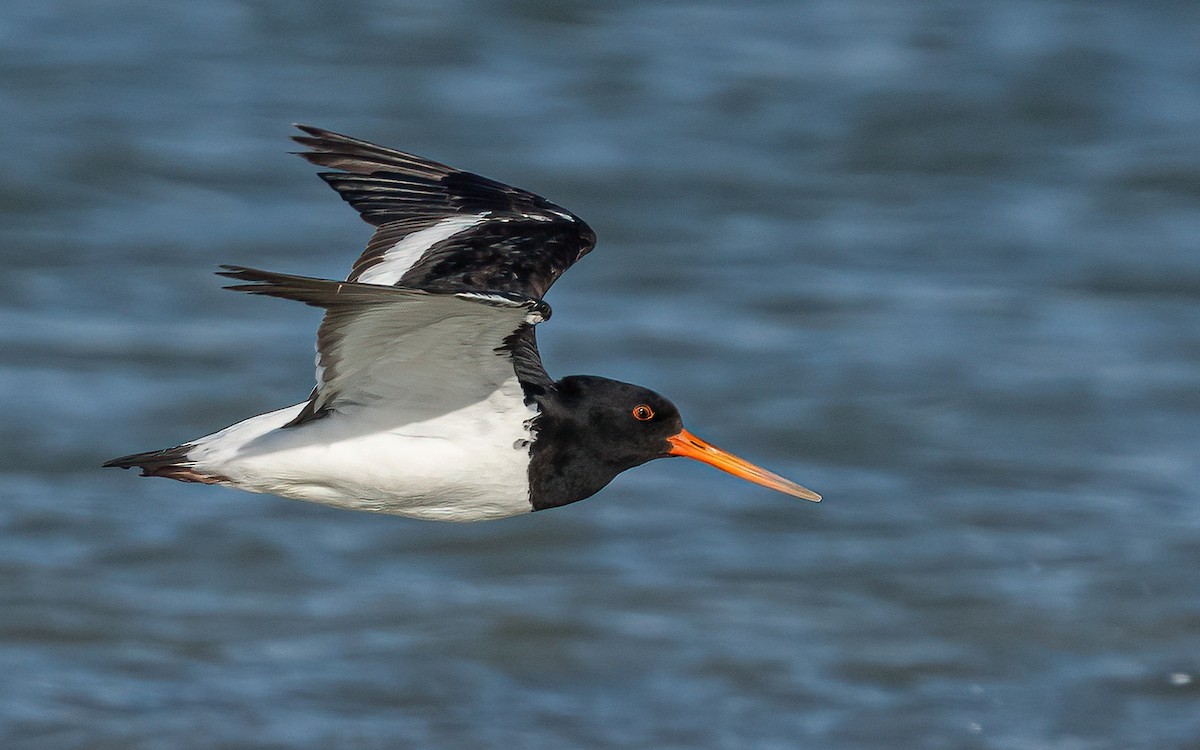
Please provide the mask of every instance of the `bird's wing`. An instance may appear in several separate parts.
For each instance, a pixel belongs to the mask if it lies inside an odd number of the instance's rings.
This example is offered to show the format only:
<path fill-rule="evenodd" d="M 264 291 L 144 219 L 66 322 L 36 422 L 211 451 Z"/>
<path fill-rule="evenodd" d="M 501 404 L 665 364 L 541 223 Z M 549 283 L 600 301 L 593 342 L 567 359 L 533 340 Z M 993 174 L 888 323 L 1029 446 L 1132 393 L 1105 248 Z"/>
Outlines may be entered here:
<path fill-rule="evenodd" d="M 444 291 L 506 292 L 539 299 L 564 271 L 592 249 L 596 240 L 593 231 L 578 217 L 535 194 L 432 161 L 311 126 L 297 125 L 306 134 L 293 139 L 310 150 L 300 153 L 308 162 L 335 170 L 318 174 L 378 230 L 352 268 L 348 281 Z"/>
<path fill-rule="evenodd" d="M 514 350 L 520 348 L 533 326 L 550 316 L 549 307 L 541 301 L 511 293 L 441 292 L 295 276 L 234 266 L 225 266 L 221 275 L 243 282 L 226 288 L 299 301 L 326 310 L 317 335 L 317 387 L 306 407 L 288 427 L 335 412 L 365 406 L 381 419 L 403 418 L 406 423 L 432 418 L 484 400 L 515 379 Z"/>

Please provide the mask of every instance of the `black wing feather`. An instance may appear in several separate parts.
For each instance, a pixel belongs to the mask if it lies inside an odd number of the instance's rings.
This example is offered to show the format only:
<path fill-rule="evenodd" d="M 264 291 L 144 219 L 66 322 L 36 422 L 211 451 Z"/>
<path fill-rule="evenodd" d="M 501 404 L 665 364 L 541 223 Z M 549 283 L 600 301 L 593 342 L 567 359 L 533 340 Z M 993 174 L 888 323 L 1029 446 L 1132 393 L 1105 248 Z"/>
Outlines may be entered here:
<path fill-rule="evenodd" d="M 339 170 L 319 175 L 359 212 L 363 219 L 379 229 L 353 267 L 348 281 L 358 281 L 374 267 L 391 260 L 388 253 L 407 237 L 453 217 L 478 217 L 478 222 L 433 242 L 413 258 L 396 285 L 445 291 L 504 291 L 540 299 L 561 274 L 595 246 L 595 234 L 582 220 L 539 195 L 446 165 L 312 126 L 297 125 L 306 135 L 293 138 L 310 150 L 299 154 L 313 164 Z"/>
<path fill-rule="evenodd" d="M 448 291 L 465 289 L 518 290 L 529 296 L 540 298 L 557 278 L 572 264 L 579 245 L 577 230 L 566 223 L 523 220 L 499 220 L 486 222 L 468 232 L 462 232 L 433 245 L 401 278 L 399 285 Z"/>

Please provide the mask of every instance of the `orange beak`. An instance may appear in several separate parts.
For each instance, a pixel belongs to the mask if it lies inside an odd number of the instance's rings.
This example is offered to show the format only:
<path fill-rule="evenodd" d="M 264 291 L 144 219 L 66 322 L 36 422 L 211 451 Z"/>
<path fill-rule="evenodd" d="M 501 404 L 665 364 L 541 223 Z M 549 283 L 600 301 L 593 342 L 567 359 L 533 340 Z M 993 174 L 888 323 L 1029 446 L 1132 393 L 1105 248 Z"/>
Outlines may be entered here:
<path fill-rule="evenodd" d="M 667 439 L 672 446 L 669 455 L 688 457 L 711 465 L 735 476 L 777 491 L 814 502 L 820 502 L 822 496 L 806 488 L 724 451 L 691 434 L 686 429 Z"/>

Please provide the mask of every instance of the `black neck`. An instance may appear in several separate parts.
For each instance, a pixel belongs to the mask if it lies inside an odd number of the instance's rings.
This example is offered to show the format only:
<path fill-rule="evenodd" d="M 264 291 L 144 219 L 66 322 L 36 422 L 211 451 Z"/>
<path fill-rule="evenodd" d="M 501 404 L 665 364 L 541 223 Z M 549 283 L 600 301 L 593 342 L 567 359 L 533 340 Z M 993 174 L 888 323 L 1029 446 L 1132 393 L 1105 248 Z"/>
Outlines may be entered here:
<path fill-rule="evenodd" d="M 609 483 L 623 468 L 606 466 L 589 444 L 587 433 L 576 414 L 564 408 L 556 389 L 551 389 L 535 397 L 540 412 L 534 423 L 535 435 L 531 448 L 528 473 L 533 509 L 538 510 L 565 505 L 590 497 Z"/>
<path fill-rule="evenodd" d="M 540 413 L 534 421 L 534 439 L 529 451 L 529 499 L 536 511 L 577 502 L 600 491 L 620 473 L 642 461 L 631 462 L 610 454 L 602 443 L 602 438 L 588 422 L 587 410 L 557 388 L 551 388 L 534 397 Z"/>

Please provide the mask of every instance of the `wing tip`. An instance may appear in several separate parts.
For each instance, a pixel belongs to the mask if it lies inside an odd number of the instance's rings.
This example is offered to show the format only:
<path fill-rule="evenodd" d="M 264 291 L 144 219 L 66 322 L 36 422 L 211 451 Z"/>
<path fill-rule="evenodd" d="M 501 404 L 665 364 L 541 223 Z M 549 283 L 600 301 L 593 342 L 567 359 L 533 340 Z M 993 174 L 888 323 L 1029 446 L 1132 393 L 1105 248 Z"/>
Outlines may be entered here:
<path fill-rule="evenodd" d="M 215 272 L 216 275 L 226 278 L 248 281 L 264 282 L 269 272 L 238 265 L 221 264 L 218 268 L 223 269 Z M 227 286 L 226 289 L 233 288 Z"/>
<path fill-rule="evenodd" d="M 312 279 L 242 266 L 222 264 L 220 271 L 214 272 L 219 276 L 249 283 L 227 285 L 222 288 L 227 290 L 271 296 L 280 296 L 281 291 L 290 284 L 295 287 L 305 281 L 316 281 Z"/>

